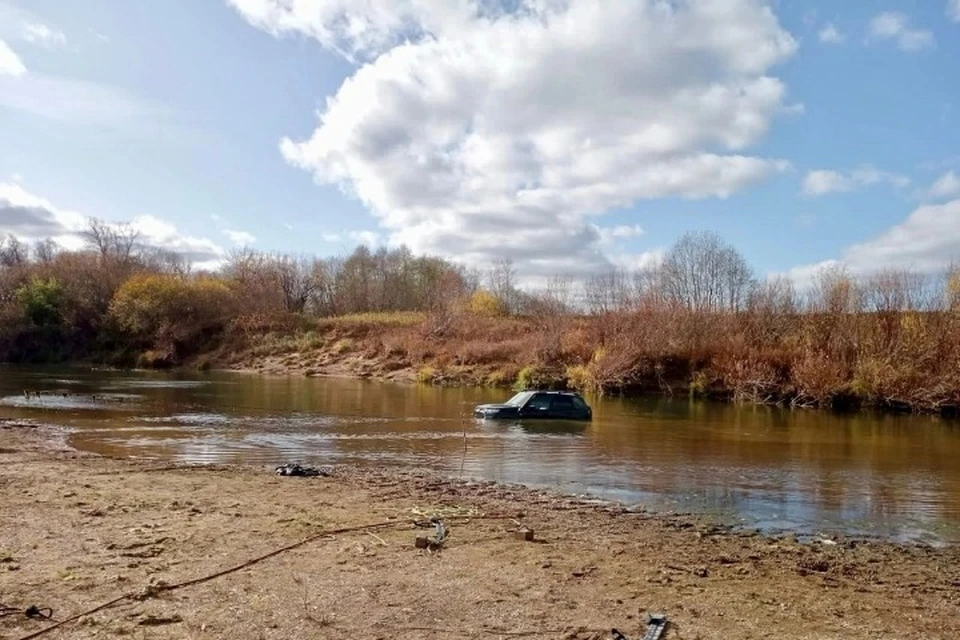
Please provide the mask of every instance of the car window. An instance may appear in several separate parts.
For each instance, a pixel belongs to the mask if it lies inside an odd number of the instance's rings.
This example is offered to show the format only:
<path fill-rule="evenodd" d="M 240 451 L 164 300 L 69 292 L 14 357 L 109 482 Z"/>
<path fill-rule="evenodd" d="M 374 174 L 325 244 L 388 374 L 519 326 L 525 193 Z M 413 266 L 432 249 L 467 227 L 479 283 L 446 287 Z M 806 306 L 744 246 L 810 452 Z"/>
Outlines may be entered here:
<path fill-rule="evenodd" d="M 517 407 L 521 406 L 533 395 L 532 392 L 520 392 L 508 400 L 505 404 L 509 406 Z"/>
<path fill-rule="evenodd" d="M 550 406 L 551 399 L 548 395 L 542 394 L 538 394 L 533 396 L 525 406 L 525 408 L 538 410 L 539 409 L 548 409 Z"/>
<path fill-rule="evenodd" d="M 584 410 L 588 408 L 584 400 L 579 397 L 573 396 L 572 400 L 577 409 Z"/>
<path fill-rule="evenodd" d="M 575 407 L 572 399 L 568 396 L 558 396 L 553 399 L 551 406 L 551 410 L 569 410 Z"/>

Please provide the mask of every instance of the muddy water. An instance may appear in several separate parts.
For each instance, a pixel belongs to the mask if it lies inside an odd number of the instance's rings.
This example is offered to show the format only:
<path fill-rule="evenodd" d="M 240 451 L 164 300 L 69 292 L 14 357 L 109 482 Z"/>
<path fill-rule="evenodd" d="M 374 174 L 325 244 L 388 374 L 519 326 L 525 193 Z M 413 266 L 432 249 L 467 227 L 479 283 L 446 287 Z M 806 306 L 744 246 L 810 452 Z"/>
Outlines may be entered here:
<path fill-rule="evenodd" d="M 797 412 L 761 407 L 739 407 L 674 399 L 588 399 L 595 410 L 592 423 L 481 424 L 469 416 L 473 404 L 503 400 L 510 392 L 470 389 L 444 389 L 340 379 L 277 378 L 213 373 L 191 375 L 0 367 L 0 415 L 64 425 L 72 429 L 71 443 L 78 448 L 108 454 L 194 462 L 353 464 L 430 468 L 451 475 L 487 479 L 585 493 L 660 510 L 706 512 L 764 530 L 828 535 L 839 532 L 915 541 L 960 542 L 960 424 L 931 418 Z"/>

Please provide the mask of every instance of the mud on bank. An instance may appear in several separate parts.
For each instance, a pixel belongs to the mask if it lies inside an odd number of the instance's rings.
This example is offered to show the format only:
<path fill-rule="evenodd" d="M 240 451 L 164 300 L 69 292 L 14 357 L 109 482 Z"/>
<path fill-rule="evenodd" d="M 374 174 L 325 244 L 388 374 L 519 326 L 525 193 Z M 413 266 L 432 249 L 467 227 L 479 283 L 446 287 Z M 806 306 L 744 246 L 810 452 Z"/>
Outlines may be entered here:
<path fill-rule="evenodd" d="M 646 514 L 518 487 L 450 480 L 419 473 L 336 469 L 330 478 L 277 477 L 266 467 L 181 467 L 154 462 L 107 459 L 70 451 L 55 429 L 7 422 L 0 426 L 0 602 L 11 607 L 50 606 L 60 620 L 126 594 L 141 594 L 51 632 L 49 638 L 517 638 L 609 639 L 611 626 L 639 639 L 644 613 L 662 610 L 672 619 L 669 638 L 960 638 L 960 554 L 955 547 L 938 549 L 849 540 L 805 544 L 726 529 L 702 518 Z M 380 529 L 327 536 L 209 582 L 170 591 L 161 587 L 203 577 L 328 530 L 391 521 Z M 414 536 L 431 533 L 410 524 L 429 512 L 472 516 L 447 519 L 451 534 L 440 552 L 416 550 Z M 0 618 L 0 638 L 14 640 L 51 623 L 13 615 Z M 534 543 L 516 537 L 514 519 L 535 530 Z"/>

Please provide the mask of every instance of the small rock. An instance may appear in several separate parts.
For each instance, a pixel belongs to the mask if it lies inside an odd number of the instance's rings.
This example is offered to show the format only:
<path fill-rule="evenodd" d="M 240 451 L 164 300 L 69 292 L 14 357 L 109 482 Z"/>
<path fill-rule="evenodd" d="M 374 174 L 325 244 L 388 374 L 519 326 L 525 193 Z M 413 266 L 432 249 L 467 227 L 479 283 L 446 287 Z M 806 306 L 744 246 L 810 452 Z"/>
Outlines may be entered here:
<path fill-rule="evenodd" d="M 701 578 L 707 578 L 709 575 L 709 570 L 705 567 L 699 567 L 694 571 L 694 575 Z"/>
<path fill-rule="evenodd" d="M 180 615 L 175 614 L 171 616 L 160 616 L 148 615 L 139 621 L 137 625 L 146 626 L 159 626 L 163 625 L 180 623 L 184 620 Z"/>

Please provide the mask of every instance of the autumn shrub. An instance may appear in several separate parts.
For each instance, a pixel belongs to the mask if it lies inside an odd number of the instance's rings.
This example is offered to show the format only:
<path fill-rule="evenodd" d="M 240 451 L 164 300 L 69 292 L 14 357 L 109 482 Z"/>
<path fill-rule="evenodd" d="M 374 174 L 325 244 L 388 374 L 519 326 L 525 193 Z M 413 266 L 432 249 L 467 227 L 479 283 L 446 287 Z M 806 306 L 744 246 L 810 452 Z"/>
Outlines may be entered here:
<path fill-rule="evenodd" d="M 435 381 L 439 376 L 439 371 L 435 368 L 431 366 L 423 366 L 417 371 L 416 378 L 417 382 L 421 384 L 429 384 Z"/>
<path fill-rule="evenodd" d="M 595 383 L 591 373 L 587 366 L 580 364 L 567 366 L 564 373 L 567 384 L 571 389 L 583 392 L 590 392 L 595 391 Z"/>
<path fill-rule="evenodd" d="M 521 368 L 517 364 L 507 363 L 495 369 L 488 374 L 485 381 L 488 386 L 499 387 L 511 387 L 516 384 Z"/>
<path fill-rule="evenodd" d="M 831 406 L 850 391 L 851 372 L 846 363 L 826 352 L 817 351 L 803 354 L 791 365 L 790 380 L 795 392 L 793 404 L 803 406 Z"/>
<path fill-rule="evenodd" d="M 499 317 L 506 314 L 506 309 L 502 300 L 489 291 L 481 289 L 472 294 L 470 297 L 461 302 L 461 308 L 464 312 L 478 316 L 489 317 Z"/>
<path fill-rule="evenodd" d="M 536 389 L 551 389 L 562 388 L 566 386 L 566 380 L 563 371 L 558 369 L 534 364 L 522 367 L 517 374 L 514 386 L 515 390 Z"/>
<path fill-rule="evenodd" d="M 455 361 L 461 364 L 471 364 L 480 365 L 512 362 L 521 357 L 527 346 L 524 340 L 513 339 L 500 342 L 491 342 L 487 340 L 474 340 L 457 345 L 454 353 Z"/>
<path fill-rule="evenodd" d="M 784 390 L 785 374 L 772 360 L 756 354 L 743 353 L 715 358 L 707 370 L 700 372 L 700 392 L 707 396 L 714 392 L 729 395 L 736 401 L 758 403 L 770 403 L 779 401 Z"/>
<path fill-rule="evenodd" d="M 120 287 L 110 305 L 110 315 L 131 338 L 149 351 L 151 364 L 176 363 L 186 354 L 195 350 L 203 339 L 222 332 L 230 318 L 235 312 L 232 293 L 229 287 L 219 280 L 205 278 L 189 280 L 167 275 L 148 274 L 133 276 Z"/>

